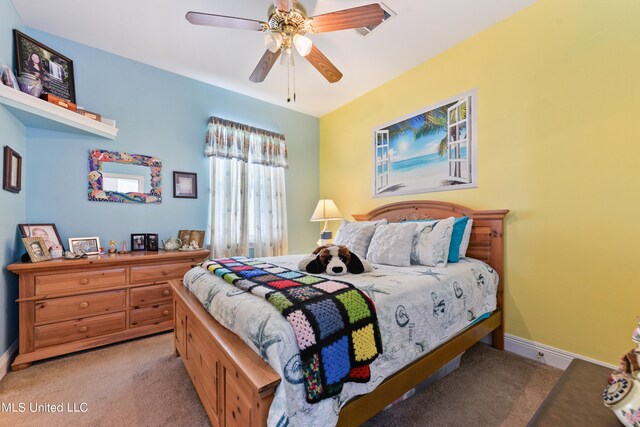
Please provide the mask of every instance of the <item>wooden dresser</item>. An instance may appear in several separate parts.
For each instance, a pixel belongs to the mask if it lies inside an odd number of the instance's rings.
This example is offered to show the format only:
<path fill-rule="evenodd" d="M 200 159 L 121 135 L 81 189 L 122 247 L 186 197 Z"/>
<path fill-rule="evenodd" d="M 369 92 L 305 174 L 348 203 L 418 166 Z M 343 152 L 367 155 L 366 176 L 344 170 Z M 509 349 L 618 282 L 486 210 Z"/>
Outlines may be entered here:
<path fill-rule="evenodd" d="M 208 255 L 208 250 L 195 251 L 184 251 L 134 252 L 127 254 L 95 256 L 77 260 L 61 259 L 36 263 L 15 263 L 8 266 L 8 270 L 19 275 L 19 354 L 12 365 L 13 370 L 25 369 L 34 361 L 172 329 L 173 325 L 173 292 L 167 281 L 173 279 L 181 279 L 185 272 Z"/>

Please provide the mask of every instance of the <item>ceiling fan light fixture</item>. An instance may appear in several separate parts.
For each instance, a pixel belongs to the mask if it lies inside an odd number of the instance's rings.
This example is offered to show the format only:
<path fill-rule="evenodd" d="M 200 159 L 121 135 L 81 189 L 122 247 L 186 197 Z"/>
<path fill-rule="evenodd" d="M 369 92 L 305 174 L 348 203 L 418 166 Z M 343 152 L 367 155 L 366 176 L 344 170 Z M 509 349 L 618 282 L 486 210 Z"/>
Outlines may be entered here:
<path fill-rule="evenodd" d="M 280 64 L 283 66 L 294 66 L 294 59 L 292 51 L 290 47 L 288 48 L 283 49 L 283 52 L 281 56 L 281 60 Z"/>
<path fill-rule="evenodd" d="M 296 49 L 301 56 L 306 57 L 310 52 L 312 48 L 313 42 L 307 37 L 299 34 L 295 34 L 293 38 L 293 43 Z"/>
<path fill-rule="evenodd" d="M 278 32 L 270 32 L 264 36 L 264 45 L 270 52 L 274 53 L 278 51 L 281 47 L 284 39 L 282 34 Z"/>

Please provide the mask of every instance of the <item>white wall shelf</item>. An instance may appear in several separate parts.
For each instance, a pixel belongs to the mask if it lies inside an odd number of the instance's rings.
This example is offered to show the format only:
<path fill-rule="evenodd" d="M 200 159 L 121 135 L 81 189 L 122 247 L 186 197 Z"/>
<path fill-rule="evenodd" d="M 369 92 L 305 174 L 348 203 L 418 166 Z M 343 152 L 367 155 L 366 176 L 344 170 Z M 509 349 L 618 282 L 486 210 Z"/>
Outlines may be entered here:
<path fill-rule="evenodd" d="M 88 118 L 81 115 L 19 91 L 0 84 L 0 105 L 4 105 L 14 116 L 26 126 L 36 128 L 87 135 L 92 135 L 114 140 L 118 132 L 117 128 Z"/>

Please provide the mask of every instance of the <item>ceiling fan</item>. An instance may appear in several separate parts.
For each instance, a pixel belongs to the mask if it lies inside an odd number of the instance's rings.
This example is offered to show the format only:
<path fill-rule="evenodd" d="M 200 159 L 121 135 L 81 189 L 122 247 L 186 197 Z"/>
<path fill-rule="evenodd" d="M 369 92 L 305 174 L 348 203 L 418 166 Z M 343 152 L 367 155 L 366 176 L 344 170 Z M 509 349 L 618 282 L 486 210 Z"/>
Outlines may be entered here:
<path fill-rule="evenodd" d="M 267 49 L 249 79 L 256 83 L 264 81 L 267 75 L 278 58 L 283 54 L 282 63 L 286 65 L 293 65 L 292 46 L 316 68 L 330 83 L 334 83 L 342 79 L 342 74 L 311 41 L 305 34 L 312 34 L 363 27 L 371 27 L 379 24 L 383 21 L 384 11 L 378 3 L 333 12 L 312 17 L 308 17 L 304 6 L 296 0 L 273 0 L 273 4 L 268 8 L 268 22 L 242 18 L 195 12 L 187 12 L 186 19 L 192 24 L 258 31 L 267 33 L 264 40 Z"/>

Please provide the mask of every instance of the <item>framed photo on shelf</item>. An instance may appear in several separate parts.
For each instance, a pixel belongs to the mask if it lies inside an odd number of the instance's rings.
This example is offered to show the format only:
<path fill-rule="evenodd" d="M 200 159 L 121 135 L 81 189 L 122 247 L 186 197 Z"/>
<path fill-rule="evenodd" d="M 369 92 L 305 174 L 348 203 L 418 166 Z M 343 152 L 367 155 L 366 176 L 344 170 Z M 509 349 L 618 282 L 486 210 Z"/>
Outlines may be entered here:
<path fill-rule="evenodd" d="M 50 249 L 55 246 L 58 246 L 64 249 L 61 238 L 54 223 L 47 223 L 45 224 L 19 224 L 18 226 L 22 237 L 42 237 L 47 248 Z"/>
<path fill-rule="evenodd" d="M 80 237 L 76 238 L 69 238 L 68 241 L 70 251 L 76 253 L 84 253 L 88 255 L 94 255 L 99 254 L 100 250 L 100 244 L 99 237 Z"/>
<path fill-rule="evenodd" d="M 131 234 L 131 250 L 134 251 L 145 251 L 146 249 L 146 235 L 144 234 Z"/>
<path fill-rule="evenodd" d="M 145 246 L 147 251 L 158 251 L 158 234 L 146 234 Z"/>
<path fill-rule="evenodd" d="M 72 60 L 17 30 L 14 30 L 15 53 L 17 62 L 17 71 L 19 76 L 22 73 L 28 73 L 34 75 L 42 84 L 44 94 L 51 94 L 76 104 L 73 64 Z"/>
<path fill-rule="evenodd" d="M 39 262 L 49 260 L 53 259 L 52 258 L 47 247 L 43 238 L 41 237 L 26 237 L 22 239 L 23 243 L 32 262 Z"/>
<path fill-rule="evenodd" d="M 10 192 L 17 193 L 21 192 L 22 157 L 16 152 L 8 146 L 4 146 L 3 189 Z"/>
<path fill-rule="evenodd" d="M 197 174 L 195 173 L 174 171 L 173 174 L 173 194 L 174 198 L 197 198 Z"/>

